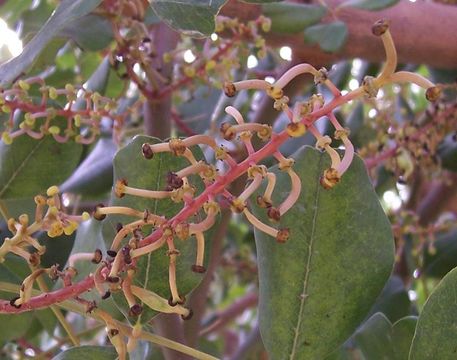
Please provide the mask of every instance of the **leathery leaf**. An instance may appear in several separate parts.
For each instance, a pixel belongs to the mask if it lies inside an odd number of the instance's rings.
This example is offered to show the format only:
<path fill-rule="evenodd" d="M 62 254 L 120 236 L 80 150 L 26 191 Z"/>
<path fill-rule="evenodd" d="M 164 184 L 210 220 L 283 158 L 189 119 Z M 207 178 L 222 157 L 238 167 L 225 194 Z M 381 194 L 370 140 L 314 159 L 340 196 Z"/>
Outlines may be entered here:
<path fill-rule="evenodd" d="M 255 232 L 258 259 L 260 287 L 259 310 L 261 336 L 272 359 L 322 359 L 346 340 L 354 331 L 367 314 L 389 277 L 394 263 L 394 245 L 390 225 L 379 203 L 361 159 L 356 157 L 348 170 L 343 176 L 340 183 L 331 190 L 324 190 L 319 183 L 320 176 L 330 163 L 329 155 L 305 146 L 294 155 L 296 161 L 294 168 L 301 180 L 302 186 L 300 197 L 292 209 L 281 218 L 279 228 L 289 227 L 291 236 L 285 244 L 278 244 L 270 237 L 259 231 Z M 290 183 L 288 175 L 274 167 L 269 170 L 277 174 L 277 183 L 272 203 L 278 205 L 289 193 Z M 264 209 L 255 208 L 255 213 L 264 222 L 268 222 Z"/>

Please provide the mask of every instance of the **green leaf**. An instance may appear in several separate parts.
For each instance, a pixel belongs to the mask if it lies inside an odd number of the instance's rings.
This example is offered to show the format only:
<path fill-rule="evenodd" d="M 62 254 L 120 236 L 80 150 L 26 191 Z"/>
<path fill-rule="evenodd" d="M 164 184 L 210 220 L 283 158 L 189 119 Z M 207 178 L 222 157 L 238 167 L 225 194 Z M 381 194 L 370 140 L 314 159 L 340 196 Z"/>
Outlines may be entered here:
<path fill-rule="evenodd" d="M 175 172 L 189 165 L 188 160 L 182 157 L 177 157 L 169 153 L 158 153 L 149 161 L 142 156 L 141 146 L 145 143 L 154 143 L 161 142 L 161 140 L 146 136 L 137 136 L 126 146 L 117 152 L 113 162 L 114 170 L 114 183 L 119 179 L 127 179 L 129 186 L 151 190 L 164 190 L 166 186 L 166 174 L 171 171 Z M 137 266 L 138 271 L 135 275 L 134 284 L 152 291 L 167 299 L 170 295 L 168 280 L 168 270 L 169 260 L 165 247 L 139 259 Z M 198 274 L 191 271 L 191 266 L 195 263 L 196 251 L 196 242 L 193 237 L 185 241 L 175 241 L 176 248 L 180 251 L 176 266 L 176 275 L 178 288 L 181 295 L 186 295 L 202 280 L 202 274 Z M 169 199 L 156 200 L 127 195 L 118 199 L 113 193 L 110 203 L 115 206 L 127 206 L 142 211 L 147 209 L 152 213 L 169 218 L 177 214 L 182 207 L 182 203 L 175 203 Z M 110 215 L 104 220 L 103 233 L 104 241 L 109 249 L 116 232 L 117 223 L 125 224 L 135 220 L 131 217 L 120 215 Z M 196 188 L 196 195 L 203 190 L 203 184 L 199 177 L 192 176 L 188 179 Z M 141 320 L 147 322 L 156 313 L 145 307 Z M 129 309 L 121 294 L 115 298 L 121 309 Z M 203 155 L 199 147 L 193 147 L 192 151 L 197 159 L 202 159 Z M 198 222 L 203 219 L 199 212 L 189 221 Z"/>
<path fill-rule="evenodd" d="M 15 58 L 0 66 L 0 85 L 4 86 L 9 83 L 22 73 L 26 71 L 34 62 L 45 47 L 55 36 L 59 35 L 60 31 L 71 22 L 89 13 L 93 10 L 100 4 L 101 0 L 63 0 L 55 11 L 38 33 L 24 48 L 21 54 Z"/>
<path fill-rule="evenodd" d="M 8 22 L 12 24 L 17 21 L 21 14 L 31 6 L 33 0 L 23 0 L 19 1 L 15 0 L 10 0 L 1 3 L 3 4 L 0 7 L 0 16 L 3 20 Z"/>
<path fill-rule="evenodd" d="M 392 346 L 395 360 L 407 360 L 415 331 L 417 320 L 417 316 L 410 316 L 402 318 L 393 324 L 392 335 Z"/>
<path fill-rule="evenodd" d="M 366 359 L 376 360 L 393 359 L 393 354 L 391 333 L 392 331 L 392 323 L 381 313 L 376 313 L 362 325 L 360 329 L 356 333 L 354 337 L 357 344 Z"/>
<path fill-rule="evenodd" d="M 100 138 L 91 152 L 65 182 L 60 186 L 61 192 L 68 192 L 90 196 L 99 195 L 105 193 L 107 193 L 112 185 L 113 169 L 112 161 L 117 148 L 111 138 Z"/>
<path fill-rule="evenodd" d="M 457 336 L 457 267 L 447 274 L 437 286 L 426 302 L 419 317 L 410 353 L 410 359 L 418 360 L 441 359 L 455 359 L 457 355 L 457 344 L 456 340 Z"/>
<path fill-rule="evenodd" d="M 54 140 L 52 136 L 44 136 L 41 140 L 36 140 L 24 135 L 15 139 L 11 145 L 6 145 L 0 141 L 0 199 L 23 198 L 30 197 L 43 192 L 51 185 L 59 184 L 69 176 L 78 163 L 82 152 L 82 145 L 71 141 L 64 143 L 59 143 Z"/>
<path fill-rule="evenodd" d="M 449 170 L 454 171 L 452 172 L 457 172 L 457 132 L 447 135 L 444 140 L 440 143 L 437 150 L 437 154 L 440 161 L 442 167 Z"/>
<path fill-rule="evenodd" d="M 195 0 L 191 1 L 171 0 L 152 0 L 151 5 L 156 14 L 167 24 L 174 29 L 190 36 L 202 37 L 211 35 L 214 31 L 215 25 L 215 17 L 226 0 Z"/>
<path fill-rule="evenodd" d="M 262 6 L 262 11 L 265 16 L 271 19 L 273 32 L 286 33 L 295 33 L 303 31 L 308 26 L 318 23 L 326 13 L 327 11 L 325 7 L 318 5 L 301 4 L 291 3 L 277 3 L 273 4 L 266 4 Z"/>
<path fill-rule="evenodd" d="M 24 335 L 30 327 L 33 317 L 33 313 L 19 313 L 21 314 L 8 315 L 0 314 L 0 323 L 8 325 L 6 326 L 0 326 L 0 345 L 3 345 L 5 342 L 17 339 Z M 11 296 L 12 299 L 15 296 Z"/>
<path fill-rule="evenodd" d="M 433 245 L 435 251 L 431 254 L 428 247 L 424 250 L 424 261 L 422 269 L 423 275 L 438 278 L 442 278 L 450 271 L 457 266 L 457 231 L 453 231 L 442 233 L 437 235 Z"/>
<path fill-rule="evenodd" d="M 305 41 L 311 44 L 318 44 L 323 51 L 332 53 L 340 50 L 344 45 L 346 41 L 348 35 L 348 31 L 347 27 L 345 23 L 341 21 L 336 21 L 326 24 L 320 24 L 312 26 L 306 29 L 304 33 L 305 37 Z"/>
<path fill-rule="evenodd" d="M 89 14 L 73 21 L 62 29 L 62 34 L 74 40 L 79 46 L 85 50 L 93 51 L 97 51 L 106 48 L 113 38 L 111 23 L 109 20 L 101 16 Z"/>
<path fill-rule="evenodd" d="M 400 277 L 396 275 L 392 275 L 384 288 L 370 312 L 370 316 L 376 313 L 383 313 L 392 323 L 403 317 L 411 314 L 411 302 L 403 282 Z"/>
<path fill-rule="evenodd" d="M 51 360 L 79 360 L 83 359 L 98 360 L 114 360 L 118 357 L 114 347 L 98 346 L 80 346 L 78 347 L 74 347 L 64 351 L 57 355 Z"/>
<path fill-rule="evenodd" d="M 376 11 L 384 9 L 392 6 L 399 2 L 399 0 L 348 0 L 340 5 L 340 7 L 353 7 L 365 10 L 372 11 Z"/>
<path fill-rule="evenodd" d="M 394 249 L 391 228 L 373 189 L 362 160 L 356 157 L 338 185 L 334 189 L 327 191 L 320 186 L 320 176 L 330 163 L 328 155 L 309 147 L 304 147 L 294 155 L 296 162 L 294 168 L 301 179 L 302 187 L 300 196 L 294 207 L 282 217 L 279 227 L 290 228 L 291 236 L 286 244 L 278 244 L 270 237 L 255 231 L 257 245 L 260 289 L 259 308 L 260 328 L 265 347 L 273 359 L 314 359 L 323 358 L 347 339 L 367 314 L 384 286 L 391 272 L 394 260 Z M 277 188 L 282 189 L 273 198 L 273 203 L 278 204 L 287 196 L 290 180 L 286 174 L 274 167 L 270 170 L 277 174 Z M 256 213 L 264 222 L 268 222 L 263 210 L 256 209 Z"/>

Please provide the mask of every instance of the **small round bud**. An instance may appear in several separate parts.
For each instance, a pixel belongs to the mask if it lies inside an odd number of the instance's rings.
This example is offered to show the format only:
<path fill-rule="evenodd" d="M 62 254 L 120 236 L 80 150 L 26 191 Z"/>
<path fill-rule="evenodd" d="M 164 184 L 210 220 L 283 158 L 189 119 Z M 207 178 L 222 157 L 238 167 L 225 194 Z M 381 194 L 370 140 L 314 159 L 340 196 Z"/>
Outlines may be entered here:
<path fill-rule="evenodd" d="M 134 305 L 130 307 L 129 312 L 129 316 L 135 317 L 139 316 L 142 312 L 143 311 L 143 307 L 139 304 L 134 304 Z"/>
<path fill-rule="evenodd" d="M 289 136 L 292 137 L 299 137 L 305 134 L 306 132 L 306 127 L 303 123 L 299 122 L 300 123 L 289 123 L 286 128 L 286 130 Z"/>
<path fill-rule="evenodd" d="M 101 221 L 105 219 L 106 218 L 106 214 L 100 214 L 99 209 L 104 207 L 104 205 L 102 204 L 98 204 L 95 209 L 94 214 L 93 212 L 93 217 L 97 220 Z"/>
<path fill-rule="evenodd" d="M 8 132 L 3 132 L 1 138 L 1 140 L 5 143 L 3 144 L 8 145 L 12 144 L 13 140 L 13 139 Z"/>
<path fill-rule="evenodd" d="M 119 334 L 119 330 L 117 329 L 112 328 L 114 329 L 109 329 L 109 335 L 113 337 L 118 335 Z"/>
<path fill-rule="evenodd" d="M 236 89 L 235 85 L 231 82 L 224 82 L 223 86 L 223 90 L 226 96 L 229 97 L 234 97 L 236 93 Z"/>
<path fill-rule="evenodd" d="M 341 177 L 336 169 L 330 168 L 325 170 L 323 176 L 321 176 L 320 181 L 321 186 L 325 189 L 328 190 L 332 188 L 340 181 Z"/>
<path fill-rule="evenodd" d="M 128 186 L 128 183 L 126 179 L 118 179 L 114 187 L 114 192 L 116 196 L 116 197 L 121 198 L 125 195 L 125 187 Z"/>
<path fill-rule="evenodd" d="M 179 296 L 179 300 L 174 301 L 172 297 L 171 296 L 168 300 L 168 304 L 173 307 L 179 305 L 177 304 L 181 305 L 185 303 L 186 299 L 184 296 Z"/>
<path fill-rule="evenodd" d="M 60 128 L 57 126 L 51 126 L 48 128 L 48 132 L 53 135 L 58 135 L 60 132 Z"/>
<path fill-rule="evenodd" d="M 100 249 L 96 249 L 94 252 L 93 258 L 92 258 L 91 262 L 95 264 L 99 264 L 101 261 L 103 256 L 102 255 L 102 251 Z"/>
<path fill-rule="evenodd" d="M 22 306 L 22 304 L 16 305 L 16 301 L 21 298 L 18 296 L 10 300 L 10 305 L 18 309 Z"/>
<path fill-rule="evenodd" d="M 194 265 L 191 266 L 191 270 L 196 273 L 204 273 L 206 272 L 206 268 L 203 266 L 194 264 Z"/>
<path fill-rule="evenodd" d="M 269 207 L 267 211 L 267 215 L 270 220 L 274 222 L 279 222 L 281 216 L 279 210 L 275 207 Z"/>
<path fill-rule="evenodd" d="M 378 36 L 380 36 L 384 34 L 389 28 L 389 21 L 385 19 L 380 19 L 374 23 L 372 27 L 372 31 L 373 35 Z"/>
<path fill-rule="evenodd" d="M 223 122 L 220 127 L 220 132 L 222 136 L 225 140 L 230 141 L 234 139 L 236 134 L 232 129 L 232 125 L 229 123 Z"/>
<path fill-rule="evenodd" d="M 191 319 L 193 315 L 193 312 L 190 308 L 189 311 L 188 315 L 181 315 L 181 318 L 184 320 L 189 320 Z"/>
<path fill-rule="evenodd" d="M 439 87 L 435 86 L 431 87 L 429 87 L 426 91 L 425 95 L 427 100 L 431 102 L 434 102 L 438 100 L 441 94 L 441 90 Z"/>
<path fill-rule="evenodd" d="M 169 146 L 174 155 L 178 156 L 182 156 L 185 152 L 187 148 L 186 147 L 181 139 L 176 138 L 172 138 L 169 142 Z"/>
<path fill-rule="evenodd" d="M 59 193 L 59 189 L 56 185 L 52 186 L 48 188 L 46 194 L 47 192 L 47 196 L 53 196 L 58 194 Z"/>
<path fill-rule="evenodd" d="M 117 276 L 109 276 L 106 278 L 107 282 L 112 283 L 114 284 L 119 282 L 120 280 L 121 279 Z"/>
<path fill-rule="evenodd" d="M 116 251 L 112 250 L 107 250 L 107 255 L 113 258 L 116 257 L 117 253 Z"/>
<path fill-rule="evenodd" d="M 262 208 L 268 208 L 272 206 L 272 204 L 271 202 L 266 200 L 264 197 L 259 195 L 256 199 L 257 205 Z"/>
<path fill-rule="evenodd" d="M 277 235 L 276 237 L 276 241 L 279 243 L 284 243 L 288 240 L 290 235 L 290 231 L 288 228 L 284 228 L 279 230 Z"/>
<path fill-rule="evenodd" d="M 144 158 L 148 159 L 152 159 L 154 155 L 154 153 L 149 144 L 146 143 L 142 145 L 142 154 Z"/>

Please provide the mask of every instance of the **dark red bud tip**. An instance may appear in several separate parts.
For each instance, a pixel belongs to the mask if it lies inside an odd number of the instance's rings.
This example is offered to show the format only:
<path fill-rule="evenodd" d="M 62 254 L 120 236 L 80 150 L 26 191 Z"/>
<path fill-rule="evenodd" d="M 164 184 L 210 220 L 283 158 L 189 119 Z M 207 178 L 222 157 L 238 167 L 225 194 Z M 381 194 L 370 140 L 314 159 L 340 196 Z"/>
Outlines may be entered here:
<path fill-rule="evenodd" d="M 130 308 L 129 312 L 129 316 L 135 317 L 139 316 L 142 312 L 143 311 L 143 307 L 139 304 L 135 304 Z"/>
<path fill-rule="evenodd" d="M 224 92 L 227 97 L 234 97 L 236 93 L 236 88 L 234 84 L 230 82 L 224 82 L 223 86 L 223 90 Z"/>
<path fill-rule="evenodd" d="M 206 272 L 206 268 L 204 266 L 196 265 L 192 265 L 191 268 L 193 272 L 198 273 L 204 273 Z"/>
<path fill-rule="evenodd" d="M 113 250 L 112 250 L 108 250 L 107 253 L 109 256 L 114 258 L 115 256 L 116 258 L 117 252 Z"/>
<path fill-rule="evenodd" d="M 121 279 L 117 276 L 108 276 L 106 280 L 111 283 L 118 283 L 120 280 Z"/>
<path fill-rule="evenodd" d="M 110 329 L 109 332 L 110 336 L 114 337 L 115 336 L 119 334 L 119 330 L 117 329 Z"/>
<path fill-rule="evenodd" d="M 97 249 L 94 251 L 94 255 L 91 261 L 91 262 L 95 264 L 99 264 L 101 262 L 102 258 L 102 251 L 99 249 Z"/>
<path fill-rule="evenodd" d="M 427 89 L 425 95 L 427 100 L 433 102 L 437 101 L 439 98 L 441 94 L 441 90 L 439 87 L 435 86 L 434 86 Z"/>
<path fill-rule="evenodd" d="M 170 192 L 172 190 L 181 188 L 183 185 L 183 181 L 176 173 L 170 172 L 166 175 L 167 188 Z"/>
<path fill-rule="evenodd" d="M 275 222 L 279 222 L 280 220 L 280 213 L 278 209 L 274 207 L 269 207 L 267 211 L 267 215 L 271 221 Z"/>
<path fill-rule="evenodd" d="M 180 296 L 180 300 L 175 301 L 174 302 L 172 297 L 171 296 L 168 300 L 168 304 L 173 307 L 179 304 L 181 305 L 185 303 L 186 299 L 185 296 Z"/>
<path fill-rule="evenodd" d="M 95 209 L 94 214 L 93 212 L 93 217 L 97 220 L 101 221 L 105 219 L 106 217 L 106 215 L 104 214 L 99 214 L 97 210 L 100 208 L 104 207 L 104 205 L 102 204 L 98 204 Z"/>
<path fill-rule="evenodd" d="M 193 317 L 193 313 L 192 309 L 189 309 L 189 312 L 187 316 L 183 315 L 181 315 L 181 318 L 184 320 L 189 320 Z"/>
<path fill-rule="evenodd" d="M 116 226 L 116 232 L 118 232 L 122 230 L 123 229 L 123 225 L 121 223 L 117 223 Z"/>
<path fill-rule="evenodd" d="M 16 299 L 17 301 L 20 297 L 18 296 L 10 300 L 10 305 L 18 309 L 22 306 L 22 304 L 16 305 L 15 301 L 16 303 Z"/>
<path fill-rule="evenodd" d="M 146 143 L 142 145 L 142 153 L 145 159 L 152 159 L 154 155 L 154 153 L 149 144 Z"/>
<path fill-rule="evenodd" d="M 41 258 L 39 254 L 35 252 L 35 253 L 30 254 L 29 258 L 29 262 L 32 266 L 36 267 L 40 264 L 41 260 Z"/>
<path fill-rule="evenodd" d="M 384 34 L 389 28 L 389 21 L 385 19 L 380 19 L 374 23 L 372 27 L 372 31 L 373 35 L 378 36 L 380 36 Z"/>
<path fill-rule="evenodd" d="M 290 230 L 287 228 L 282 228 L 284 229 L 279 229 L 276 239 L 277 242 L 280 243 L 284 243 L 289 239 L 290 235 Z"/>
<path fill-rule="evenodd" d="M 111 292 L 110 291 L 106 291 L 104 295 L 101 297 L 103 300 L 107 299 L 111 296 Z"/>

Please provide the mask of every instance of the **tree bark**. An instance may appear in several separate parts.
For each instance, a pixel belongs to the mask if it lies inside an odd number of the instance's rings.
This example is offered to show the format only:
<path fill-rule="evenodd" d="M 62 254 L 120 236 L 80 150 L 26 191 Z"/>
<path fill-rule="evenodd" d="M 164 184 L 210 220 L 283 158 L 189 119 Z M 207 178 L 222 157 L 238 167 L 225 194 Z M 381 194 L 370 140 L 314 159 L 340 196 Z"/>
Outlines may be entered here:
<path fill-rule="evenodd" d="M 303 32 L 292 34 L 281 34 L 269 33 L 266 37 L 269 44 L 275 46 L 291 46 L 296 57 L 315 66 L 323 66 L 343 59 L 354 58 L 360 58 L 374 62 L 381 62 L 385 60 L 385 56 L 381 40 L 372 35 L 371 26 L 377 20 L 383 18 L 390 20 L 391 24 L 391 31 L 398 53 L 399 62 L 417 64 L 425 64 L 439 68 L 457 68 L 457 42 L 454 37 L 457 32 L 457 6 L 446 5 L 427 1 L 418 1 L 414 3 L 407 0 L 401 0 L 398 4 L 384 10 L 371 12 L 348 7 L 336 11 L 337 18 L 347 24 L 349 33 L 346 44 L 341 51 L 334 54 L 325 53 L 318 46 L 305 44 Z M 223 15 L 236 17 L 244 21 L 256 18 L 261 14 L 261 6 L 248 4 L 236 1 L 230 1 L 222 10 Z M 334 9 L 344 1 L 341 0 L 325 0 L 330 9 Z M 328 17 L 323 22 L 330 22 L 335 19 Z M 299 0 L 298 3 L 309 3 L 309 1 Z"/>

